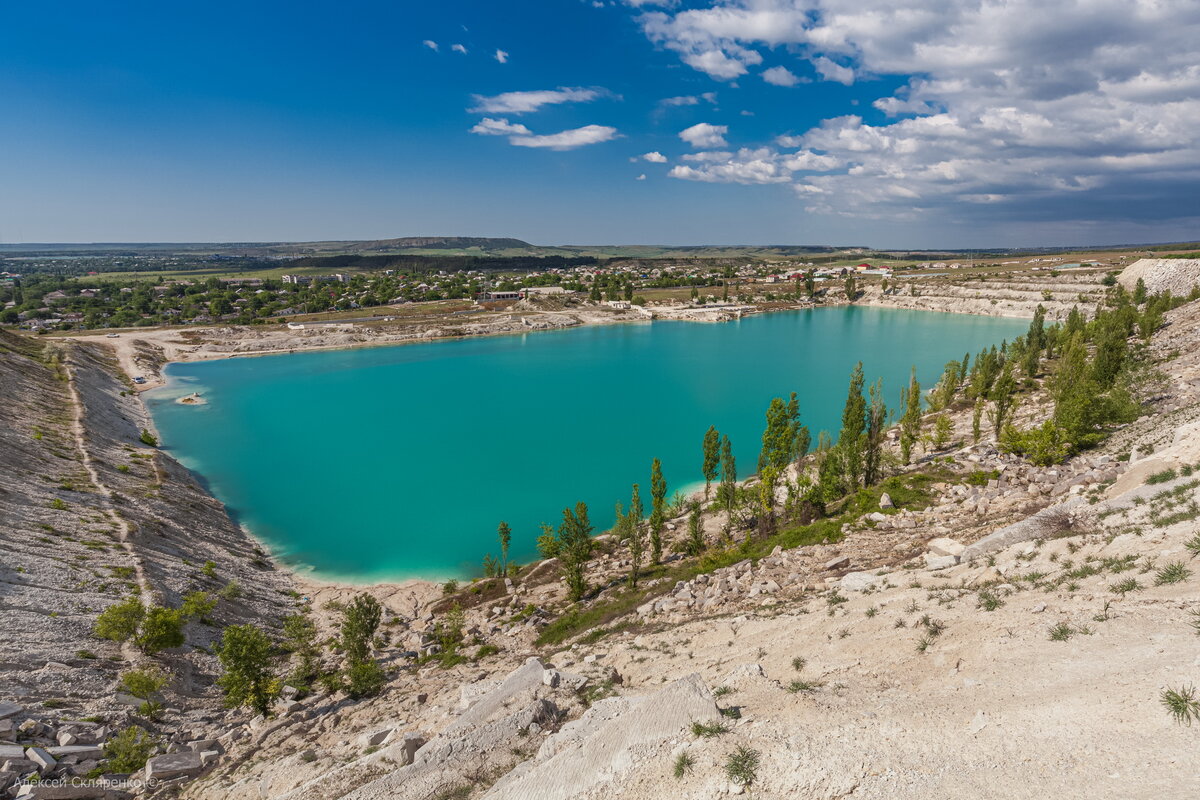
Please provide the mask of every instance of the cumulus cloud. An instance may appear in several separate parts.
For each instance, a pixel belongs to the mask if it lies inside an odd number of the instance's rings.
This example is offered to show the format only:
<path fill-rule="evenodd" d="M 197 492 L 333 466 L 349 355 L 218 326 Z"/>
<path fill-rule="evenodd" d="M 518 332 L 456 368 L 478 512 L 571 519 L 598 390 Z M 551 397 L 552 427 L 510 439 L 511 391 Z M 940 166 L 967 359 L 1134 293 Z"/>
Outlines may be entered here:
<path fill-rule="evenodd" d="M 699 123 L 681 131 L 678 135 L 681 139 L 696 148 L 709 148 L 722 147 L 726 145 L 724 136 L 728 131 L 728 127 L 706 123 Z"/>
<path fill-rule="evenodd" d="M 722 151 L 705 151 L 684 155 L 682 159 L 690 163 L 676 166 L 668 172 L 668 176 L 686 180 L 717 183 L 762 184 L 789 183 L 793 181 L 793 173 L 801 171 L 819 172 L 834 169 L 844 164 L 839 158 L 803 150 L 792 153 L 784 153 L 768 147 L 758 148 L 742 148 L 736 152 Z"/>
<path fill-rule="evenodd" d="M 516 114 L 535 112 L 547 105 L 592 101 L 604 94 L 602 90 L 594 89 L 561 87 L 555 90 L 523 91 L 508 92 L 493 96 L 474 95 L 475 106 L 468 110 L 473 113 Z"/>
<path fill-rule="evenodd" d="M 787 68 L 782 66 L 776 66 L 763 71 L 761 75 L 764 81 L 770 84 L 785 87 L 791 87 L 796 85 L 801 82 L 801 79 Z"/>
<path fill-rule="evenodd" d="M 875 76 L 899 76 L 908 82 L 896 93 L 876 99 L 873 106 L 893 118 L 874 125 L 858 116 L 841 116 L 775 140 L 796 153 L 737 154 L 727 162 L 678 165 L 672 176 L 692 180 L 776 183 L 791 179 L 808 208 L 821 212 L 870 217 L 953 216 L 969 221 L 981 213 L 1012 220 L 1195 217 L 1200 184 L 1200 76 L 1195 39 L 1200 27 L 1200 4 L 1192 0 L 1077 0 L 1071 3 L 1018 0 L 997 3 L 974 0 L 708 0 L 686 8 L 653 10 L 638 17 L 646 37 L 678 55 L 682 62 L 718 80 L 736 79 L 761 62 L 764 54 L 786 52 L 819 79 L 850 85 Z"/>
<path fill-rule="evenodd" d="M 464 45 L 455 43 L 451 46 L 451 50 L 458 53 L 465 54 L 468 52 L 467 49 Z"/>
<path fill-rule="evenodd" d="M 702 101 L 711 104 L 715 104 L 717 100 L 716 92 L 707 92 L 699 95 L 690 95 L 670 97 L 660 100 L 660 105 L 671 107 L 686 106 L 694 106 L 699 105 Z"/>
<path fill-rule="evenodd" d="M 608 141 L 619 136 L 616 128 L 597 125 L 590 125 L 553 134 L 543 135 L 536 134 L 523 124 L 512 123 L 506 118 L 494 118 L 486 117 L 470 129 L 470 133 L 489 136 L 507 136 L 510 144 L 516 146 L 557 150 L 568 150 L 587 145 Z"/>
<path fill-rule="evenodd" d="M 668 159 L 658 151 L 652 151 L 639 156 L 642 160 L 653 163 L 666 163 Z"/>
<path fill-rule="evenodd" d="M 638 181 L 642 181 L 646 180 L 646 176 L 643 172 L 643 174 L 640 174 L 634 179 Z"/>
<path fill-rule="evenodd" d="M 426 39 L 428 40 L 423 40 L 422 44 L 436 53 L 439 49 L 439 46 L 437 42 Z"/>
<path fill-rule="evenodd" d="M 524 125 L 511 123 L 506 119 L 497 119 L 485 117 L 471 129 L 472 133 L 483 135 L 531 135 L 531 131 Z"/>
<path fill-rule="evenodd" d="M 616 128 L 598 125 L 588 125 L 579 128 L 567 130 L 555 134 L 543 135 L 526 135 L 509 137 L 510 144 L 517 146 L 535 148 L 543 148 L 562 151 L 569 150 L 588 145 L 609 141 L 619 136 Z"/>
<path fill-rule="evenodd" d="M 509 53 L 500 49 L 497 49 L 494 54 L 494 59 L 498 62 L 502 64 L 506 64 L 509 58 Z"/>

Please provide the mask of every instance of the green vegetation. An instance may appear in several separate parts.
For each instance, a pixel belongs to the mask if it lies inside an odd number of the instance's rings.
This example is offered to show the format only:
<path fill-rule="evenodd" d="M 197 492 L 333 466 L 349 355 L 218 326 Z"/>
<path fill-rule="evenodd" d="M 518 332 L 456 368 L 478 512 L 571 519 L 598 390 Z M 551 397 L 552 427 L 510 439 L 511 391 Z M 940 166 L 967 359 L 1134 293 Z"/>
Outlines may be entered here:
<path fill-rule="evenodd" d="M 759 751 L 747 747 L 740 744 L 727 758 L 725 765 L 725 772 L 730 781 L 743 786 L 749 785 L 756 779 L 761 760 Z"/>
<path fill-rule="evenodd" d="M 157 667 L 131 670 L 122 674 L 120 680 L 121 686 L 132 696 L 142 701 L 139 707 L 139 713 L 153 720 L 163 706 L 153 698 L 169 684 L 170 676 Z"/>
<path fill-rule="evenodd" d="M 704 723 L 696 721 L 692 723 L 690 730 L 693 735 L 698 738 L 713 738 L 729 732 L 727 726 L 722 723 Z"/>
<path fill-rule="evenodd" d="M 181 611 L 157 606 L 144 607 L 139 597 L 131 596 L 101 612 L 92 631 L 97 637 L 120 642 L 131 641 L 147 654 L 153 654 L 162 650 L 182 646 L 186 640 L 183 631 L 184 616 Z"/>
<path fill-rule="evenodd" d="M 142 429 L 139 439 L 142 443 L 152 447 L 158 447 L 158 439 L 146 429 Z"/>
<path fill-rule="evenodd" d="M 372 696 L 378 693 L 384 684 L 385 678 L 381 667 L 371 656 L 372 642 L 381 620 L 382 608 L 376 599 L 370 595 L 363 593 L 357 595 L 343 610 L 339 642 L 345 656 L 345 673 L 348 694 L 355 699 Z"/>
<path fill-rule="evenodd" d="M 272 675 L 270 667 L 274 650 L 272 642 L 262 630 L 250 624 L 226 627 L 217 654 L 224 671 L 218 679 L 218 684 L 223 691 L 226 705 L 230 707 L 247 706 L 263 716 L 269 715 L 271 704 L 278 695 L 281 683 Z"/>
<path fill-rule="evenodd" d="M 142 727 L 134 725 L 122 730 L 103 745 L 103 750 L 105 757 L 103 771 L 116 774 L 136 772 L 144 767 L 148 759 L 159 747 L 159 741 Z"/>
<path fill-rule="evenodd" d="M 679 753 L 675 760 L 673 767 L 673 774 L 676 779 L 681 779 L 686 775 L 691 773 L 695 763 L 694 758 L 687 751 Z"/>
<path fill-rule="evenodd" d="M 1190 727 L 1193 721 L 1200 721 L 1200 701 L 1197 697 L 1196 690 L 1191 686 L 1183 686 L 1178 689 L 1164 689 L 1160 696 L 1160 701 L 1167 709 L 1176 723 L 1186 725 Z"/>

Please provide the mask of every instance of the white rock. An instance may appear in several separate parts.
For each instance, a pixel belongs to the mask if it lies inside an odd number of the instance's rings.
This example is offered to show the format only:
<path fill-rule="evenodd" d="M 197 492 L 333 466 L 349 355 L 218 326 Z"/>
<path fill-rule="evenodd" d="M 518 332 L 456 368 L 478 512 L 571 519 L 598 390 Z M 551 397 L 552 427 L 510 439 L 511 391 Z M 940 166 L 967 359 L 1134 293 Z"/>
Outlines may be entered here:
<path fill-rule="evenodd" d="M 958 557 L 966 547 L 957 541 L 949 538 L 937 538 L 932 540 L 928 544 L 928 549 L 930 553 L 936 556 L 951 556 Z"/>

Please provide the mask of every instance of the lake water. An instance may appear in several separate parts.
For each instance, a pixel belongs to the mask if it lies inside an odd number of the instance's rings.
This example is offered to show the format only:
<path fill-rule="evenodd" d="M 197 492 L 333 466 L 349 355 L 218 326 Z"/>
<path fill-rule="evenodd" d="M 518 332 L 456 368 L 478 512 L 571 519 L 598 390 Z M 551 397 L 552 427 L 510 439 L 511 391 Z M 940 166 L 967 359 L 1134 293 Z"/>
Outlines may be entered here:
<path fill-rule="evenodd" d="M 1027 321 L 860 306 L 755 315 L 728 324 L 665 322 L 588 327 L 523 335 L 210 361 L 168 366 L 169 385 L 145 395 L 167 450 L 204 479 L 233 516 L 294 567 L 310 567 L 323 577 L 365 581 L 416 576 L 434 578 L 476 575 L 484 553 L 498 554 L 495 526 L 504 519 L 513 527 L 512 558 L 533 559 L 539 521 L 557 525 L 565 506 L 587 501 L 597 531 L 612 524 L 614 501 L 627 503 L 631 484 L 638 481 L 648 510 L 651 460 L 661 457 L 670 492 L 695 486 L 700 476 L 701 438 L 711 423 L 730 436 L 742 477 L 755 468 L 766 407 L 772 397 L 798 391 L 803 422 L 816 434 L 823 429 L 836 433 L 852 367 L 861 358 L 868 382 L 882 376 L 889 405 L 895 403 L 913 364 L 924 387 L 933 384 L 948 361 L 1025 332 Z M 198 390 L 208 404 L 183 406 L 173 399 Z"/>

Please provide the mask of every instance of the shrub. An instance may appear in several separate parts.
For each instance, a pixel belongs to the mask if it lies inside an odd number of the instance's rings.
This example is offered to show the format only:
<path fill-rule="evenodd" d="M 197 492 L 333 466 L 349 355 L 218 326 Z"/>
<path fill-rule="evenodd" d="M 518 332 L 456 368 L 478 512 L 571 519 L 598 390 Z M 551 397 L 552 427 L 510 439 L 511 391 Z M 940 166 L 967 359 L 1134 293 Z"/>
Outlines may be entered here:
<path fill-rule="evenodd" d="M 673 768 L 673 774 L 676 779 L 680 779 L 691 772 L 695 762 L 693 757 L 688 752 L 682 752 L 676 757 Z"/>
<path fill-rule="evenodd" d="M 204 620 L 213 612 L 217 601 L 208 592 L 196 591 L 185 596 L 180 611 L 184 618 Z"/>
<path fill-rule="evenodd" d="M 160 703 L 154 700 L 154 696 L 167 686 L 170 679 L 168 675 L 156 666 L 148 668 L 131 670 L 121 675 L 120 681 L 123 688 L 132 696 L 143 701 L 139 708 L 140 713 L 152 719 L 162 707 Z"/>
<path fill-rule="evenodd" d="M 1051 641 L 1065 641 L 1071 638 L 1075 631 L 1070 625 L 1064 622 L 1060 622 L 1050 629 L 1049 637 Z"/>
<path fill-rule="evenodd" d="M 137 725 L 127 727 L 104 744 L 103 748 L 106 759 L 106 770 L 113 773 L 132 773 L 142 769 L 150 756 L 158 746 L 158 741 L 144 729 Z"/>
<path fill-rule="evenodd" d="M 99 615 L 94 626 L 93 632 L 97 637 L 119 642 L 124 642 L 135 636 L 145 615 L 145 609 L 138 597 L 130 596 L 124 600 L 111 606 Z"/>
<path fill-rule="evenodd" d="M 212 578 L 216 576 L 216 563 L 210 560 L 207 560 L 201 570 L 201 574 L 207 577 Z"/>
<path fill-rule="evenodd" d="M 158 447 L 158 439 L 146 429 L 143 429 L 139 437 L 140 441 L 150 447 Z"/>
<path fill-rule="evenodd" d="M 1034 465 L 1045 466 L 1061 463 L 1071 455 L 1073 449 L 1071 443 L 1067 441 L 1067 432 L 1052 419 L 1048 419 L 1042 425 L 1023 432 L 1010 424 L 1005 426 L 1000 437 L 1000 447 L 1003 451 L 1026 456 Z"/>
<path fill-rule="evenodd" d="M 459 587 L 459 582 L 455 579 L 448 579 L 442 586 L 443 595 L 451 595 L 458 591 Z"/>
<path fill-rule="evenodd" d="M 379 693 L 386 681 L 386 677 L 382 668 L 377 661 L 370 659 L 350 662 L 346 670 L 346 676 L 347 682 L 346 691 L 353 699 L 360 699 L 373 696 Z"/>
<path fill-rule="evenodd" d="M 144 653 L 152 654 L 162 650 L 182 646 L 186 640 L 183 631 L 183 614 L 178 610 L 154 606 L 146 610 L 137 634 L 132 640 Z"/>
<path fill-rule="evenodd" d="M 750 784 L 756 779 L 760 761 L 760 752 L 742 745 L 736 748 L 727 758 L 725 766 L 725 772 L 730 781 L 745 786 Z"/>
<path fill-rule="evenodd" d="M 1185 580 L 1191 575 L 1191 571 L 1182 561 L 1176 561 L 1165 566 L 1157 571 L 1154 584 L 1159 585 L 1174 584 Z"/>
<path fill-rule="evenodd" d="M 712 738 L 728 732 L 728 728 L 723 723 L 702 723 L 698 722 L 693 722 L 690 729 L 693 735 L 699 738 Z"/>
<path fill-rule="evenodd" d="M 240 586 L 236 581 L 232 580 L 219 590 L 218 594 L 220 598 L 229 601 L 235 600 L 243 594 Z"/>
<path fill-rule="evenodd" d="M 1197 699 L 1194 687 L 1186 686 L 1177 690 L 1165 689 L 1159 699 L 1172 715 L 1176 723 L 1185 724 L 1190 727 L 1194 719 L 1200 722 L 1200 700 Z"/>

